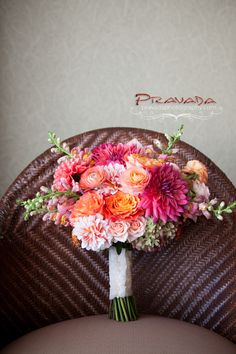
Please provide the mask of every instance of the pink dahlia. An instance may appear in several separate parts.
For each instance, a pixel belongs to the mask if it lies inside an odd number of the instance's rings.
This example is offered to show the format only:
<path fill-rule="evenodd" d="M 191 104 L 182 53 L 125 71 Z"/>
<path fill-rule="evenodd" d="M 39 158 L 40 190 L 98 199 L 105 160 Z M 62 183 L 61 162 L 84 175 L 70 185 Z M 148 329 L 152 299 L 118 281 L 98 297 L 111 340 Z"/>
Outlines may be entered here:
<path fill-rule="evenodd" d="M 73 234 L 81 243 L 81 247 L 87 250 L 98 251 L 103 250 L 111 246 L 111 237 L 108 231 L 109 228 L 108 221 L 103 219 L 102 215 L 97 214 L 95 215 L 85 216 L 78 219 L 73 230 Z"/>
<path fill-rule="evenodd" d="M 114 144 L 109 143 L 107 144 L 102 144 L 98 146 L 93 149 L 93 154 L 92 158 L 95 162 L 96 165 L 106 165 L 112 162 L 113 163 L 118 163 L 124 165 L 125 165 L 126 156 L 130 154 L 137 154 L 139 153 L 141 149 L 134 144 L 130 145 L 120 143 L 116 145 Z"/>
<path fill-rule="evenodd" d="M 145 210 L 145 217 L 152 217 L 155 223 L 159 218 L 165 223 L 171 220 L 176 222 L 178 218 L 184 211 L 183 205 L 188 204 L 188 199 L 187 195 L 188 191 L 187 183 L 183 180 L 181 178 L 180 172 L 175 169 L 172 165 L 167 163 L 153 169 L 151 179 L 149 183 L 141 197 L 141 201 L 139 206 Z"/>
<path fill-rule="evenodd" d="M 56 170 L 54 175 L 53 188 L 55 190 L 61 191 L 65 191 L 71 189 L 74 191 L 78 191 L 79 189 L 79 185 L 78 183 L 80 179 L 80 175 L 88 168 L 87 163 L 85 163 L 76 157 L 75 159 L 68 159 L 64 161 L 60 164 Z"/>

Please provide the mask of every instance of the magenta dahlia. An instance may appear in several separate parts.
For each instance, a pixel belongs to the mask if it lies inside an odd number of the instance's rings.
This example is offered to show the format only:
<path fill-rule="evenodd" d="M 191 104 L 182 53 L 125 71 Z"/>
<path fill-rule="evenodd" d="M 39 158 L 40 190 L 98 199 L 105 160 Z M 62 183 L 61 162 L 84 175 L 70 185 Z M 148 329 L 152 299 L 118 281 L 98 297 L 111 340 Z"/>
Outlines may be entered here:
<path fill-rule="evenodd" d="M 152 217 L 154 222 L 160 219 L 165 223 L 168 221 L 177 221 L 178 217 L 184 212 L 183 206 L 188 203 L 188 199 L 187 195 L 188 191 L 187 183 L 183 180 L 181 178 L 180 172 L 174 168 L 171 164 L 167 163 L 153 169 L 151 179 L 148 185 L 144 191 L 141 197 L 141 201 L 139 206 L 145 210 L 145 217 Z"/>
<path fill-rule="evenodd" d="M 113 163 L 117 163 L 125 165 L 126 160 L 126 156 L 130 154 L 137 154 L 142 150 L 134 144 L 130 145 L 120 143 L 116 145 L 109 143 L 106 144 L 102 144 L 96 147 L 92 150 L 93 154 L 92 158 L 95 162 L 96 165 L 106 165 L 112 162 Z"/>

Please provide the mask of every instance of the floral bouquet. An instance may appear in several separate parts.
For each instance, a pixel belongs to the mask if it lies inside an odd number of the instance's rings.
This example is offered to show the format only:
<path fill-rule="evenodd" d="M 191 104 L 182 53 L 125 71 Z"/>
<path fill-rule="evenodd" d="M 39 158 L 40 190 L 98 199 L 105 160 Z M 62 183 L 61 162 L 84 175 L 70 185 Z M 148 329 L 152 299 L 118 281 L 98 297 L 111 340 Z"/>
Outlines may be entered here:
<path fill-rule="evenodd" d="M 210 193 L 207 185 L 208 175 L 206 166 L 196 160 L 189 161 L 182 169 L 176 162 L 174 144 L 179 141 L 183 132 L 183 125 L 176 133 L 171 136 L 166 134 L 167 142 L 165 147 L 158 140 L 154 140 L 152 145 L 144 146 L 135 139 L 125 144 L 121 143 L 115 144 L 109 143 L 91 147 L 82 148 L 78 146 L 70 150 L 66 143 L 61 144 L 60 139 L 53 133 L 49 132 L 48 142 L 53 144 L 52 152 L 63 154 L 58 161 L 58 166 L 54 173 L 52 186 L 48 188 L 43 186 L 33 199 L 29 199 L 25 201 L 19 200 L 18 203 L 25 208 L 24 219 L 27 220 L 31 216 L 42 213 L 44 221 L 50 220 L 59 225 L 72 228 L 72 240 L 75 245 L 89 251 L 101 251 L 109 248 L 110 311 L 108 317 L 120 321 L 137 320 L 137 312 L 132 291 L 131 264 L 131 250 L 154 251 L 159 249 L 181 235 L 181 227 L 186 220 L 191 219 L 196 222 L 198 217 L 204 215 L 208 220 L 212 215 L 222 221 L 222 213 L 232 213 L 232 209 L 236 207 L 236 200 L 227 206 L 223 201 L 218 203 L 216 199 L 210 199 Z"/>

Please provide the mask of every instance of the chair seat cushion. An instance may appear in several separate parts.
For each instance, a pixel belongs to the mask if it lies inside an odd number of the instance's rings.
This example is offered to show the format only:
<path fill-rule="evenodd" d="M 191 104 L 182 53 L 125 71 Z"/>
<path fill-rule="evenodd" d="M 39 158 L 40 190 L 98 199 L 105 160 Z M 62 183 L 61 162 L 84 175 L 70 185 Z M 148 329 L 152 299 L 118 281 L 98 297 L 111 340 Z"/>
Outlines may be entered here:
<path fill-rule="evenodd" d="M 3 349 L 2 354 L 75 354 L 127 354 L 160 354 L 231 354 L 236 353 L 236 347 L 233 343 L 209 330 L 177 320 L 156 316 L 144 315 L 137 321 L 125 323 L 118 322 L 108 319 L 106 315 L 97 315 L 65 321 L 39 329 L 24 336 L 13 342 Z"/>

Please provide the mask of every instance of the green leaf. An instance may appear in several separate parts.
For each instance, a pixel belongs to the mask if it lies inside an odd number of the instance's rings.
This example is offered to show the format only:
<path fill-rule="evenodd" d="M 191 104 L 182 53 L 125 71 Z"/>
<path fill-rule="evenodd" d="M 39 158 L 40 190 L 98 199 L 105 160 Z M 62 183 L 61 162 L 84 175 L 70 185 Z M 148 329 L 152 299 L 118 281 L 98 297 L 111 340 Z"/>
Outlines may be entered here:
<path fill-rule="evenodd" d="M 122 251 L 123 247 L 121 242 L 117 242 L 115 245 L 117 254 L 120 255 Z"/>
<path fill-rule="evenodd" d="M 188 180 L 195 180 L 199 178 L 199 175 L 196 173 L 189 173 L 191 174 L 187 174 L 183 176 L 183 179 Z"/>

